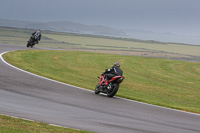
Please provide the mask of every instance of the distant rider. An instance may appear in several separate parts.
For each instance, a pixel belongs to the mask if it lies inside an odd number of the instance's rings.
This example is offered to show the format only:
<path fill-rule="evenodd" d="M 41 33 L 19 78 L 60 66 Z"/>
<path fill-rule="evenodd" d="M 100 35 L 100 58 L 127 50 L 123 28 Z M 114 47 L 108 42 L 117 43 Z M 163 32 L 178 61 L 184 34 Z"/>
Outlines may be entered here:
<path fill-rule="evenodd" d="M 113 66 L 109 69 L 106 69 L 104 73 L 101 74 L 104 75 L 105 75 L 105 80 L 109 80 L 113 78 L 115 76 L 122 76 L 123 74 L 123 72 L 120 67 L 120 63 L 116 62 L 115 62 Z"/>
<path fill-rule="evenodd" d="M 41 30 L 37 30 L 39 31 L 33 32 L 31 37 L 33 40 L 34 43 L 35 41 L 37 45 L 41 39 Z"/>

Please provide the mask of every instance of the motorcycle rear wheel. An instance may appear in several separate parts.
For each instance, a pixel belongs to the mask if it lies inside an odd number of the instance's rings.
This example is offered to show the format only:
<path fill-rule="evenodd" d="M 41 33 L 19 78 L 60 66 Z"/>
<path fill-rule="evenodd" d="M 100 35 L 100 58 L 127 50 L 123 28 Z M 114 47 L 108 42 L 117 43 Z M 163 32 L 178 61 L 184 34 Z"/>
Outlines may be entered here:
<path fill-rule="evenodd" d="M 108 97 L 112 97 L 117 93 L 119 86 L 119 84 L 115 83 L 111 86 L 113 87 L 109 90 L 108 89 L 107 95 Z"/>

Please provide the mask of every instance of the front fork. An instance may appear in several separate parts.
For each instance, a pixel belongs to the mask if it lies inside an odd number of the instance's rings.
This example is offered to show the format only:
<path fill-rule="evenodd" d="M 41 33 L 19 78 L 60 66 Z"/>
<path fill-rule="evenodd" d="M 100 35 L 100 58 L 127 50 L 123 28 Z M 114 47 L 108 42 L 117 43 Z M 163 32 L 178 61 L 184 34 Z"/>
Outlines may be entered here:
<path fill-rule="evenodd" d="M 107 88 L 109 91 L 112 87 L 112 84 L 110 83 Z"/>

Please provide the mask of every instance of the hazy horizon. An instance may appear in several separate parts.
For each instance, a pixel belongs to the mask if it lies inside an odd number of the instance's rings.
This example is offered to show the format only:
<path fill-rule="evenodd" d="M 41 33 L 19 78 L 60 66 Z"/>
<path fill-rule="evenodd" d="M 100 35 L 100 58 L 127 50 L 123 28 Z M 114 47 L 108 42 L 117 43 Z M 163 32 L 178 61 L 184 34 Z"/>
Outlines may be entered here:
<path fill-rule="evenodd" d="M 133 0 L 79 0 L 36 0 L 32 1 L 28 0 L 0 0 L 0 18 L 9 19 L 29 21 L 43 22 L 56 21 L 68 21 L 90 25 L 100 25 L 112 27 L 118 29 L 136 29 L 150 31 L 157 33 L 166 33 L 177 34 L 181 36 L 185 39 L 195 39 L 196 44 L 200 44 L 200 40 L 197 39 L 200 37 L 200 24 L 199 26 L 200 20 L 200 7 L 199 9 L 200 1 L 198 0 Z M 156 40 L 154 36 L 152 39 Z M 167 41 L 168 38 L 164 39 Z M 170 42 L 170 36 L 169 39 Z"/>

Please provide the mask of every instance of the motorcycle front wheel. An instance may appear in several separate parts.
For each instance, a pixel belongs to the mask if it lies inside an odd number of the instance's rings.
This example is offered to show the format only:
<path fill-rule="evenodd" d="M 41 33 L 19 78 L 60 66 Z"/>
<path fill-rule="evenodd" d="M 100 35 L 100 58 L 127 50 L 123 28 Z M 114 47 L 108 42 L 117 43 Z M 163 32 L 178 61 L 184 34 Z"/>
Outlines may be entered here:
<path fill-rule="evenodd" d="M 30 42 L 27 42 L 27 47 L 31 46 L 30 45 Z"/>
<path fill-rule="evenodd" d="M 119 86 L 119 84 L 115 83 L 112 85 L 112 88 L 108 90 L 107 95 L 108 97 L 112 97 L 117 93 Z"/>
<path fill-rule="evenodd" d="M 100 92 L 99 88 L 99 84 L 97 84 L 97 85 L 94 92 L 96 93 L 94 94 L 99 94 Z"/>

